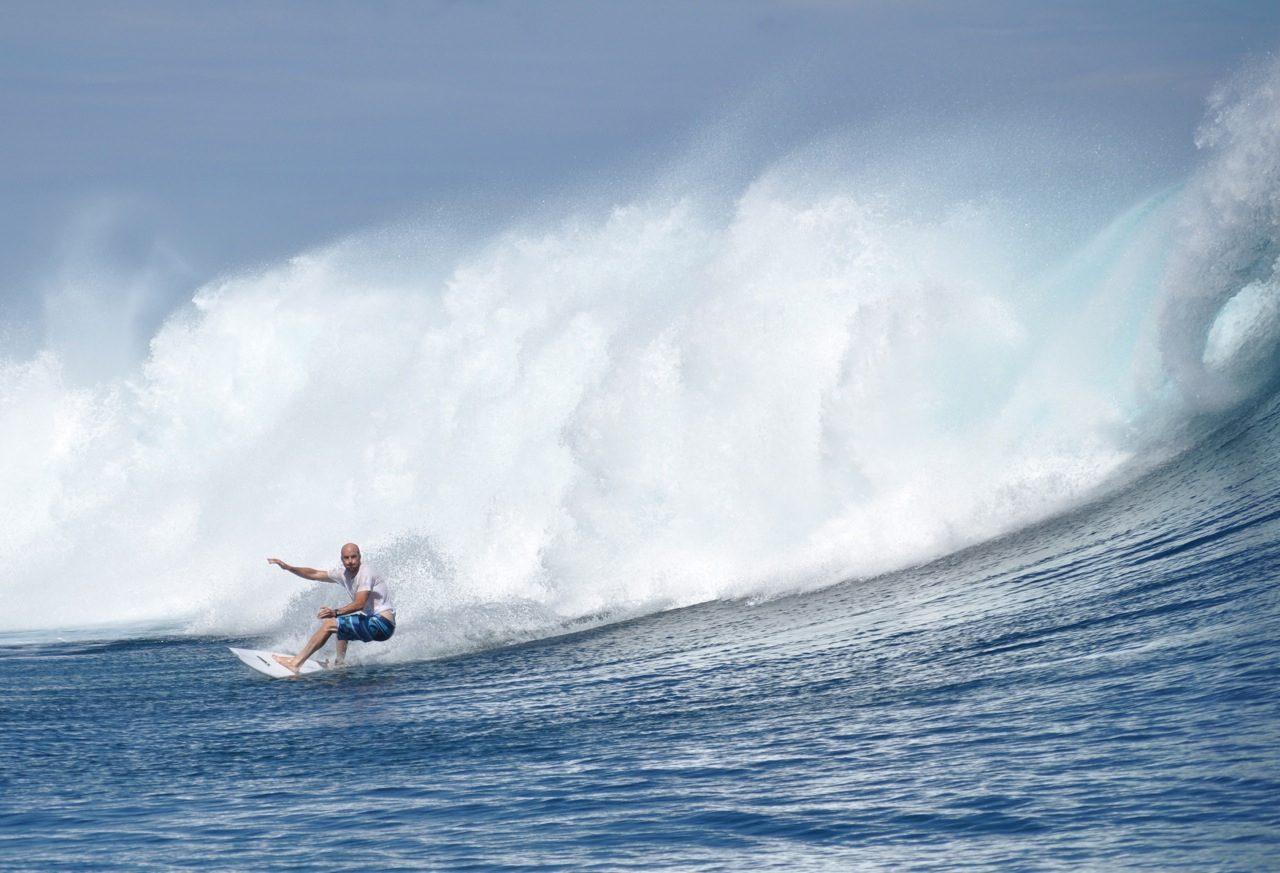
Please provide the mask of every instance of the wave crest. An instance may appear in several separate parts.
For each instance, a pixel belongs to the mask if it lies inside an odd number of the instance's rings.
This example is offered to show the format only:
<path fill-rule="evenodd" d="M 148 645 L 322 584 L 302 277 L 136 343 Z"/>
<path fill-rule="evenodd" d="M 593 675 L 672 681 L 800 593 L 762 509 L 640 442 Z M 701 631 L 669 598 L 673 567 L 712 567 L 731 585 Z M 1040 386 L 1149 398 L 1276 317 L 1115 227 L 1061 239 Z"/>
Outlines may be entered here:
<path fill-rule="evenodd" d="M 1280 59 L 1255 62 L 1211 94 L 1207 119 L 1198 132 L 1196 144 L 1211 154 L 1203 169 L 1188 183 L 1182 196 L 1177 238 L 1166 274 L 1162 348 L 1165 363 L 1189 404 L 1201 411 L 1221 411 L 1243 400 L 1269 379 L 1276 337 L 1280 332 L 1274 305 L 1280 244 Z"/>

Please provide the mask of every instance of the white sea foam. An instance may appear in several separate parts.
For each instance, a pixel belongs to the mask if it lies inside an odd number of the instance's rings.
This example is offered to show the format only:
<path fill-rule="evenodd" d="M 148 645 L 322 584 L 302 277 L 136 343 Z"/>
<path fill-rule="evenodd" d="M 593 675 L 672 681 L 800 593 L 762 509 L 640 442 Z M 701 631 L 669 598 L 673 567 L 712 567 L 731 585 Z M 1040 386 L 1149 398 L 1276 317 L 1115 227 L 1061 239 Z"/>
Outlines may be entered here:
<path fill-rule="evenodd" d="M 1160 334 L 1171 247 L 1186 254 L 1186 197 L 1167 193 L 1121 214 L 1076 253 L 1028 264 L 1026 206 L 962 196 L 928 209 L 895 199 L 893 180 L 833 174 L 798 157 L 760 175 L 728 205 L 696 189 L 633 198 L 608 210 L 581 209 L 495 233 L 481 246 L 446 245 L 417 225 L 366 235 L 203 288 L 154 335 L 146 363 L 128 378 L 73 382 L 54 351 L 0 366 L 0 518 L 16 556 L 0 577 L 4 597 L 32 607 L 6 613 L 6 631 L 165 621 L 197 633 L 272 634 L 284 645 L 300 641 L 322 593 L 264 563 L 268 556 L 325 567 L 351 539 L 393 579 L 403 627 L 383 656 L 418 657 L 716 598 L 780 594 L 919 563 L 1078 505 L 1170 448 L 1167 429 L 1183 408 L 1167 389 L 1161 354 L 1175 347 Z M 1199 354 L 1220 370 L 1265 306 L 1242 298 Z"/>
<path fill-rule="evenodd" d="M 1212 94 L 1209 114 L 1198 135 L 1197 144 L 1209 154 L 1204 168 L 1187 184 L 1179 211 L 1177 240 L 1165 279 L 1166 297 L 1162 313 L 1162 343 L 1165 362 L 1186 399 L 1201 411 L 1218 411 L 1236 404 L 1269 378 L 1266 361 L 1273 353 L 1275 326 L 1274 300 L 1280 251 L 1280 60 L 1269 59 L 1251 64 Z"/>

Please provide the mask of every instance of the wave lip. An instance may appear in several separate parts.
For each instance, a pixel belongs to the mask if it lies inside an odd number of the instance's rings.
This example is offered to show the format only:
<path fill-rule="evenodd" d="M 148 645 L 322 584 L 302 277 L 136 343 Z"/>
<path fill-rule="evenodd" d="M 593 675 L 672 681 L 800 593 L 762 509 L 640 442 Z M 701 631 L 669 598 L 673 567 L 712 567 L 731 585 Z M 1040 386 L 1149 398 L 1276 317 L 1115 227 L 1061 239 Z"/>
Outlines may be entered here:
<path fill-rule="evenodd" d="M 1222 411 L 1256 392 L 1268 379 L 1266 371 L 1274 369 L 1275 341 L 1280 332 L 1276 309 L 1278 258 L 1280 254 L 1280 58 L 1254 63 L 1212 93 L 1208 118 L 1197 135 L 1197 145 L 1211 154 L 1206 166 L 1187 184 L 1180 209 L 1178 239 L 1166 274 L 1162 342 L 1165 363 L 1188 403 L 1200 411 Z"/>

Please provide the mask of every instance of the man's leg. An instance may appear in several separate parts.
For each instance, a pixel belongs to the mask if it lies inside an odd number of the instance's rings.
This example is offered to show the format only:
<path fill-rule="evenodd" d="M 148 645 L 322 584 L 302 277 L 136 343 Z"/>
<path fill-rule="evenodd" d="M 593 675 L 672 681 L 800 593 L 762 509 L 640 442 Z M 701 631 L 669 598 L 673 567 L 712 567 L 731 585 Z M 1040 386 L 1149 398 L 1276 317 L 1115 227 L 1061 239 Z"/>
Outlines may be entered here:
<path fill-rule="evenodd" d="M 335 618 L 323 619 L 320 627 L 300 652 L 294 658 L 286 658 L 276 655 L 275 659 L 296 674 L 302 663 L 324 645 L 330 636 L 337 631 L 337 622 Z M 340 651 L 345 655 L 345 641 L 339 641 Z"/>
<path fill-rule="evenodd" d="M 336 649 L 335 662 L 335 666 L 339 666 L 344 665 L 348 641 L 343 639 L 338 639 L 335 645 Z"/>

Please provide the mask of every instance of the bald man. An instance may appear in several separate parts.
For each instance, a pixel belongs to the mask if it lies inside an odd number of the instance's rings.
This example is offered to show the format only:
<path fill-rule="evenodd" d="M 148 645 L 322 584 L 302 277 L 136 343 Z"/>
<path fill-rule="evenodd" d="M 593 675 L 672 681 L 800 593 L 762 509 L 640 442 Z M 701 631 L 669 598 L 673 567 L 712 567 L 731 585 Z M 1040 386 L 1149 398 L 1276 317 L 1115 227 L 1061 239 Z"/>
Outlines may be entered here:
<path fill-rule="evenodd" d="M 351 598 L 349 603 L 338 608 L 324 607 L 316 615 L 323 623 L 303 649 L 293 658 L 275 655 L 277 661 L 296 674 L 303 662 L 322 647 L 333 633 L 337 633 L 335 666 L 344 663 L 348 641 L 379 642 L 389 639 L 394 634 L 396 613 L 387 585 L 381 574 L 370 565 L 362 565 L 359 547 L 350 542 L 341 549 L 342 570 L 323 571 L 305 567 L 291 566 L 274 557 L 267 561 L 304 579 L 342 584 Z"/>

